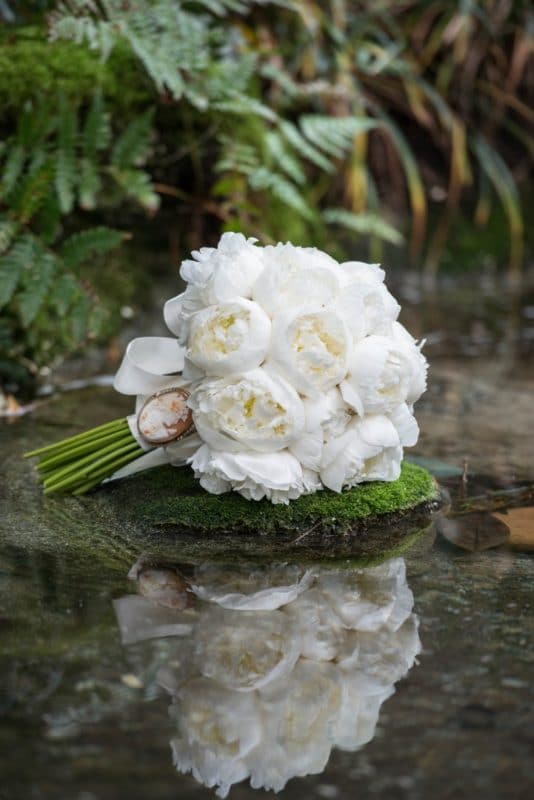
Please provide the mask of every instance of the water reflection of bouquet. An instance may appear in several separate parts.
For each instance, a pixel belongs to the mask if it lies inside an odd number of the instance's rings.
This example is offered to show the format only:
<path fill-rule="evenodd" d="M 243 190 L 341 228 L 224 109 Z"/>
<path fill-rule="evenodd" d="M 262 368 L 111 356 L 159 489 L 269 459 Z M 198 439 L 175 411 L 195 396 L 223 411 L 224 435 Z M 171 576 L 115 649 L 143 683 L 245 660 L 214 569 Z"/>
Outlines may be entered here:
<path fill-rule="evenodd" d="M 291 777 L 320 773 L 325 767 L 333 747 L 354 751 L 372 739 L 382 703 L 394 692 L 394 684 L 411 668 L 420 649 L 417 619 L 412 612 L 413 596 L 406 582 L 404 560 L 395 558 L 378 567 L 347 571 L 304 570 L 287 566 L 249 572 L 215 566 L 197 568 L 190 589 L 198 598 L 193 609 L 168 611 L 177 626 L 188 624 L 190 633 L 182 643 L 177 661 L 160 669 L 158 681 L 173 697 L 171 712 L 178 729 L 171 743 L 175 765 L 182 772 L 190 771 L 196 779 L 225 797 L 233 784 L 249 777 L 252 787 L 281 790 Z M 130 638 L 135 623 L 123 598 L 116 607 L 121 628 L 127 627 Z M 146 627 L 148 605 L 144 605 L 143 622 Z M 152 604 L 156 617 L 162 609 Z M 176 627 L 177 635 L 188 632 Z"/>

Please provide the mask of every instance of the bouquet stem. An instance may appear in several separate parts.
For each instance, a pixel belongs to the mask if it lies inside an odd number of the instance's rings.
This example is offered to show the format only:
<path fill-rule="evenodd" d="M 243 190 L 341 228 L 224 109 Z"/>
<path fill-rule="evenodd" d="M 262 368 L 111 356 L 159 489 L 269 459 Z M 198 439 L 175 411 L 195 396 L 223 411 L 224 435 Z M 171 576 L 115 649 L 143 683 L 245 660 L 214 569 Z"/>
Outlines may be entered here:
<path fill-rule="evenodd" d="M 35 457 L 39 459 L 37 467 L 46 494 L 57 492 L 66 492 L 78 495 L 86 492 L 98 485 L 120 468 L 125 466 L 146 452 L 138 443 L 131 433 L 127 420 L 123 418 L 102 425 L 53 444 L 26 453 L 24 457 Z"/>

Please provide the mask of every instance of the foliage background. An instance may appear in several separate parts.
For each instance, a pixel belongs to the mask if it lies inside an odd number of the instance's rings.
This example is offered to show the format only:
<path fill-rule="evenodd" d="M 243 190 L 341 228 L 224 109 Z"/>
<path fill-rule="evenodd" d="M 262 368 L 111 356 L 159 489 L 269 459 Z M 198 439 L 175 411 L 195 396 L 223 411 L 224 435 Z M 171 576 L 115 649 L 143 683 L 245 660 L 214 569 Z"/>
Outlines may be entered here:
<path fill-rule="evenodd" d="M 510 278 L 518 282 L 525 254 L 525 219 L 533 153 L 534 17 L 529 3 L 510 0 L 406 0 L 327 0 L 264 0 L 65 0 L 61 2 L 0 0 L 0 261 L 0 381 L 19 391 L 63 356 L 113 332 L 121 305 L 133 301 L 153 269 L 149 253 L 166 248 L 175 264 L 188 249 L 214 241 L 222 230 L 240 230 L 265 242 L 285 240 L 320 246 L 341 257 L 383 258 L 417 268 L 429 284 L 440 270 L 482 269 L 487 256 L 507 265 Z M 131 267 L 143 252 L 143 268 Z"/>

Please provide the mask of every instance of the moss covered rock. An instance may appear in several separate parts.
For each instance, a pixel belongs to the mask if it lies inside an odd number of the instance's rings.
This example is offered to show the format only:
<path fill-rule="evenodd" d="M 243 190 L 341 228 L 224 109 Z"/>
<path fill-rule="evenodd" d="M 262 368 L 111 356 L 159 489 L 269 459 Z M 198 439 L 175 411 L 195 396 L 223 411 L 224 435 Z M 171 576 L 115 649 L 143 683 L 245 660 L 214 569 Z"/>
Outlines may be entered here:
<path fill-rule="evenodd" d="M 190 561 L 238 557 L 266 560 L 281 558 L 285 560 L 363 558 L 373 560 L 385 551 L 390 553 L 428 525 L 432 513 L 438 505 L 438 490 L 433 477 L 423 468 L 404 462 L 399 480 L 391 483 L 376 482 L 362 485 L 340 495 L 326 490 L 291 502 L 288 506 L 274 505 L 267 501 L 250 502 L 236 494 L 212 495 L 202 489 L 190 470 L 167 467 L 150 470 L 126 480 L 114 482 L 84 498 L 84 505 L 92 505 L 94 514 L 106 511 L 120 516 L 125 527 L 150 538 L 154 552 L 178 554 Z"/>
<path fill-rule="evenodd" d="M 352 530 L 356 524 L 389 514 L 405 512 L 436 497 L 436 484 L 431 475 L 422 468 L 405 462 L 402 467 L 400 478 L 396 481 L 367 483 L 339 494 L 326 490 L 303 497 L 286 505 L 274 505 L 266 500 L 256 502 L 248 501 L 236 493 L 214 495 L 204 491 L 189 469 L 157 469 L 132 479 L 121 487 L 121 492 L 131 490 L 134 494 L 128 504 L 134 503 L 137 518 L 148 520 L 153 525 L 172 525 L 204 533 L 226 531 L 251 530 L 261 534 L 276 533 L 284 530 L 301 531 L 312 525 L 342 533 Z"/>

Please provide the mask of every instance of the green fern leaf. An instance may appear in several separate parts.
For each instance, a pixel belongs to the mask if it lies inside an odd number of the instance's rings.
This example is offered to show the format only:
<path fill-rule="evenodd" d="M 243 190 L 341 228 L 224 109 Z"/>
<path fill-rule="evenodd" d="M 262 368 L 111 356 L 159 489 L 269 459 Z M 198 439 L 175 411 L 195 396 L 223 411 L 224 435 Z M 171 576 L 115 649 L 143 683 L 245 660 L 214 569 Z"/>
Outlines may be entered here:
<path fill-rule="evenodd" d="M 12 210 L 19 217 L 21 224 L 27 224 L 34 216 L 42 206 L 49 193 L 50 187 L 54 178 L 54 165 L 52 161 L 48 160 L 32 173 L 26 175 L 20 182 L 10 200 Z"/>
<path fill-rule="evenodd" d="M 23 171 L 26 158 L 26 154 L 24 148 L 20 145 L 15 144 L 10 148 L 8 148 L 0 183 L 0 197 L 6 198 L 9 195 Z"/>
<path fill-rule="evenodd" d="M 103 151 L 109 146 L 111 138 L 110 115 L 105 109 L 101 92 L 96 92 L 92 100 L 91 105 L 86 117 L 82 132 L 82 139 L 84 151 L 88 158 L 92 158 L 97 151 Z"/>
<path fill-rule="evenodd" d="M 290 144 L 294 147 L 297 154 L 304 158 L 326 172 L 331 173 L 334 171 L 335 167 L 325 156 L 304 138 L 296 126 L 285 120 L 280 123 L 279 127 L 282 133 Z"/>
<path fill-rule="evenodd" d="M 4 307 L 11 299 L 20 282 L 25 270 L 30 269 L 34 258 L 34 241 L 32 237 L 25 235 L 17 240 L 6 254 L 0 258 L 0 308 Z"/>
<path fill-rule="evenodd" d="M 70 325 L 73 339 L 75 344 L 80 344 L 86 338 L 88 331 L 91 309 L 91 305 L 89 297 L 85 293 L 81 293 L 78 297 L 74 304 L 71 308 L 69 314 Z"/>
<path fill-rule="evenodd" d="M 146 113 L 137 118 L 130 123 L 116 141 L 112 151 L 111 161 L 113 166 L 119 169 L 127 169 L 136 166 L 140 166 L 144 164 L 148 154 L 152 129 L 153 109 L 149 109 Z"/>
<path fill-rule="evenodd" d="M 55 240 L 57 236 L 61 219 L 61 211 L 54 185 L 50 185 L 49 190 L 36 217 L 36 228 L 44 242 L 51 245 Z"/>
<path fill-rule="evenodd" d="M 105 254 L 118 246 L 125 239 L 125 234 L 120 231 L 105 227 L 98 227 L 77 233 L 69 237 L 63 244 L 60 250 L 60 255 L 67 266 L 72 270 L 77 267 L 92 256 Z"/>
<path fill-rule="evenodd" d="M 244 116 L 255 115 L 269 122 L 275 122 L 278 118 L 277 114 L 267 106 L 255 98 L 245 95 L 241 95 L 237 97 L 212 103 L 212 108 L 218 111 L 224 112 L 226 114 L 234 114 Z"/>
<path fill-rule="evenodd" d="M 160 202 L 159 196 L 153 190 L 150 176 L 146 173 L 140 170 L 126 169 L 120 170 L 112 169 L 111 174 L 127 196 L 128 196 L 137 202 L 150 213 L 154 213 L 158 209 Z"/>
<path fill-rule="evenodd" d="M 0 218 L 0 255 L 5 253 L 11 245 L 18 231 L 18 225 L 16 221 L 12 220 L 7 217 L 2 215 Z"/>
<path fill-rule="evenodd" d="M 89 158 L 82 158 L 80 165 L 80 170 L 78 188 L 79 203 L 82 209 L 87 210 L 91 210 L 95 208 L 97 204 L 97 195 L 100 190 L 102 182 L 96 164 Z"/>
<path fill-rule="evenodd" d="M 353 140 L 356 135 L 370 130 L 377 127 L 377 122 L 367 117 L 330 117 L 322 115 L 305 115 L 300 118 L 300 126 L 306 138 L 318 148 L 335 158 L 343 158 L 353 145 Z"/>
<path fill-rule="evenodd" d="M 77 129 L 77 117 L 75 111 L 63 101 L 60 108 L 60 121 L 58 135 L 58 148 L 55 163 L 55 184 L 61 210 L 65 214 L 71 213 L 74 204 L 75 189 L 77 182 L 77 167 L 75 153 L 75 148 Z"/>
<path fill-rule="evenodd" d="M 367 212 L 367 213 L 356 214 L 344 209 L 333 208 L 324 210 L 322 217 L 326 223 L 338 225 L 359 234 L 376 237 L 382 240 L 387 241 L 395 245 L 400 245 L 404 242 L 404 238 L 402 234 L 377 214 Z"/>
<path fill-rule="evenodd" d="M 22 289 L 17 295 L 16 301 L 21 321 L 24 327 L 29 327 L 37 315 L 47 296 L 58 263 L 55 255 L 37 246 L 34 250 L 34 263 L 23 274 Z"/>
<path fill-rule="evenodd" d="M 269 131 L 265 136 L 265 143 L 270 154 L 276 166 L 282 170 L 297 184 L 305 184 L 306 176 L 299 161 L 289 152 L 283 140 L 279 134 L 273 131 Z"/>
<path fill-rule="evenodd" d="M 58 276 L 53 285 L 50 300 L 52 306 L 57 312 L 60 317 L 64 317 L 73 303 L 80 294 L 81 290 L 80 286 L 75 277 L 67 272 Z"/>
<path fill-rule="evenodd" d="M 312 210 L 308 205 L 299 191 L 293 184 L 280 174 L 274 173 L 263 167 L 261 167 L 249 175 L 249 182 L 252 189 L 256 191 L 261 190 L 268 190 L 284 204 L 292 208 L 304 218 L 310 220 L 314 219 L 314 214 Z"/>

